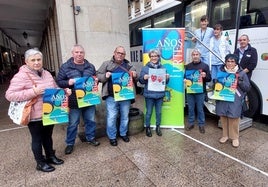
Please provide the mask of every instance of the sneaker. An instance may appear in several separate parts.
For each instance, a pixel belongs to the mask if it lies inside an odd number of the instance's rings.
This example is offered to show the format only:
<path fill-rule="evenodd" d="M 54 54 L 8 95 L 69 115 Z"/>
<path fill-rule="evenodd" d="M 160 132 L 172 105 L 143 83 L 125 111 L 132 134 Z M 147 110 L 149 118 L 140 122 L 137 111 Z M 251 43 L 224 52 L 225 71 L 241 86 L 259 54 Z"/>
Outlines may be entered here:
<path fill-rule="evenodd" d="M 73 147 L 75 146 L 71 145 L 67 145 L 67 147 L 65 149 L 65 154 L 71 154 L 73 151 Z"/>
<path fill-rule="evenodd" d="M 97 141 L 95 140 L 97 139 L 93 139 L 91 140 L 87 140 L 86 142 L 94 146 L 97 146 L 101 144 Z"/>
<path fill-rule="evenodd" d="M 232 141 L 232 146 L 236 148 L 239 147 L 239 141 L 240 140 L 236 139 Z"/>
<path fill-rule="evenodd" d="M 219 142 L 222 143 L 222 144 L 227 142 L 228 138 L 229 137 L 224 137 L 220 138 Z"/>

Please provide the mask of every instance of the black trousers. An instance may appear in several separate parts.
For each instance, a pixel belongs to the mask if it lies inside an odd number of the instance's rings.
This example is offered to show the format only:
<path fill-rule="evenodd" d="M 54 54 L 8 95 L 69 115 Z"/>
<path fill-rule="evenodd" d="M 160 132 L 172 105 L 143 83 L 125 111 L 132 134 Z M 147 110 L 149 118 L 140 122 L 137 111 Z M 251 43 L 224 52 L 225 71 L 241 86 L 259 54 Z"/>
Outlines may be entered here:
<path fill-rule="evenodd" d="M 34 153 L 34 157 L 37 163 L 42 162 L 44 161 L 44 157 L 42 152 L 42 148 L 44 148 L 45 152 L 45 154 L 47 157 L 52 156 L 55 154 L 53 148 L 53 143 L 52 136 L 54 125 L 43 126 L 42 121 L 36 121 L 28 123 L 28 127 L 32 138 L 32 144 L 31 144 L 33 155 Z"/>

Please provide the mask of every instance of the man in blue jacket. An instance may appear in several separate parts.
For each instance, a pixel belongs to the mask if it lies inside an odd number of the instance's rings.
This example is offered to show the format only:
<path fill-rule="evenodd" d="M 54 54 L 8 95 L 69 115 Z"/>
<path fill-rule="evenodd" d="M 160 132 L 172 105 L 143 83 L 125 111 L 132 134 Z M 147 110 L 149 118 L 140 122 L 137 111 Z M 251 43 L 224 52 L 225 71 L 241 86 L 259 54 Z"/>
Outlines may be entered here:
<path fill-rule="evenodd" d="M 65 150 L 65 154 L 70 154 L 72 153 L 76 137 L 81 114 L 83 118 L 85 126 L 85 133 L 87 142 L 92 145 L 97 146 L 101 144 L 95 140 L 95 134 L 96 127 L 95 118 L 95 105 L 81 108 L 78 107 L 74 86 L 75 82 L 75 78 L 84 77 L 88 77 L 95 76 L 96 74 L 95 66 L 89 62 L 85 58 L 85 53 L 84 48 L 80 45 L 75 45 L 72 49 L 72 57 L 65 63 L 61 66 L 56 80 L 58 85 L 62 88 L 69 88 L 73 91 L 69 98 L 68 102 L 70 110 L 69 117 L 69 123 L 67 129 L 67 133 L 66 142 L 67 146 Z"/>

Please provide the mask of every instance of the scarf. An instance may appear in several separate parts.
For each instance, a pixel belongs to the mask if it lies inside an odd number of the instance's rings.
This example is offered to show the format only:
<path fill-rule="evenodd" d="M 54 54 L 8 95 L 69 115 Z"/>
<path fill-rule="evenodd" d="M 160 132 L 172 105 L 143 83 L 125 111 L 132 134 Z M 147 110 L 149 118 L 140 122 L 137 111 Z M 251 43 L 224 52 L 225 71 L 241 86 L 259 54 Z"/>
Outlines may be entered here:
<path fill-rule="evenodd" d="M 224 66 L 225 71 L 228 73 L 236 73 L 237 72 L 239 68 L 237 64 L 233 69 L 228 69 L 226 68 L 228 67 Z"/>
<path fill-rule="evenodd" d="M 159 65 L 159 62 L 155 64 L 151 62 L 150 61 L 150 65 L 154 68 L 157 69 Z"/>

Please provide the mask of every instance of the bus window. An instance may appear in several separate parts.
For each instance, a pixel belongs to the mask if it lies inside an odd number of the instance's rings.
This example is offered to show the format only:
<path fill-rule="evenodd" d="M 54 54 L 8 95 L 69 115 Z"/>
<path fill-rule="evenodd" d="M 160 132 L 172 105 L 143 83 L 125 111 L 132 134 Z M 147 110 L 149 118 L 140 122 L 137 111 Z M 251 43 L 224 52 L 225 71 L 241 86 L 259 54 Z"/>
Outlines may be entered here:
<path fill-rule="evenodd" d="M 222 25 L 224 29 L 230 29 L 235 28 L 235 23 L 236 23 L 235 19 L 236 11 L 236 5 L 235 0 L 213 0 L 212 3 L 212 12 L 210 20 L 211 20 L 211 25 L 213 26 L 218 23 Z M 230 6 L 231 5 L 233 6 Z"/>
<path fill-rule="evenodd" d="M 242 28 L 246 26 L 248 26 L 255 25 L 253 26 L 260 25 L 266 25 L 268 22 L 268 7 L 267 2 L 264 2 L 264 0 L 246 0 L 241 2 L 240 17 L 240 28 Z"/>
<path fill-rule="evenodd" d="M 193 32 L 198 28 L 200 27 L 200 18 L 204 15 L 206 15 L 207 11 L 207 1 L 203 1 L 199 2 L 195 2 L 191 4 L 186 7 L 185 20 L 185 26 L 186 30 L 192 31 Z"/>

